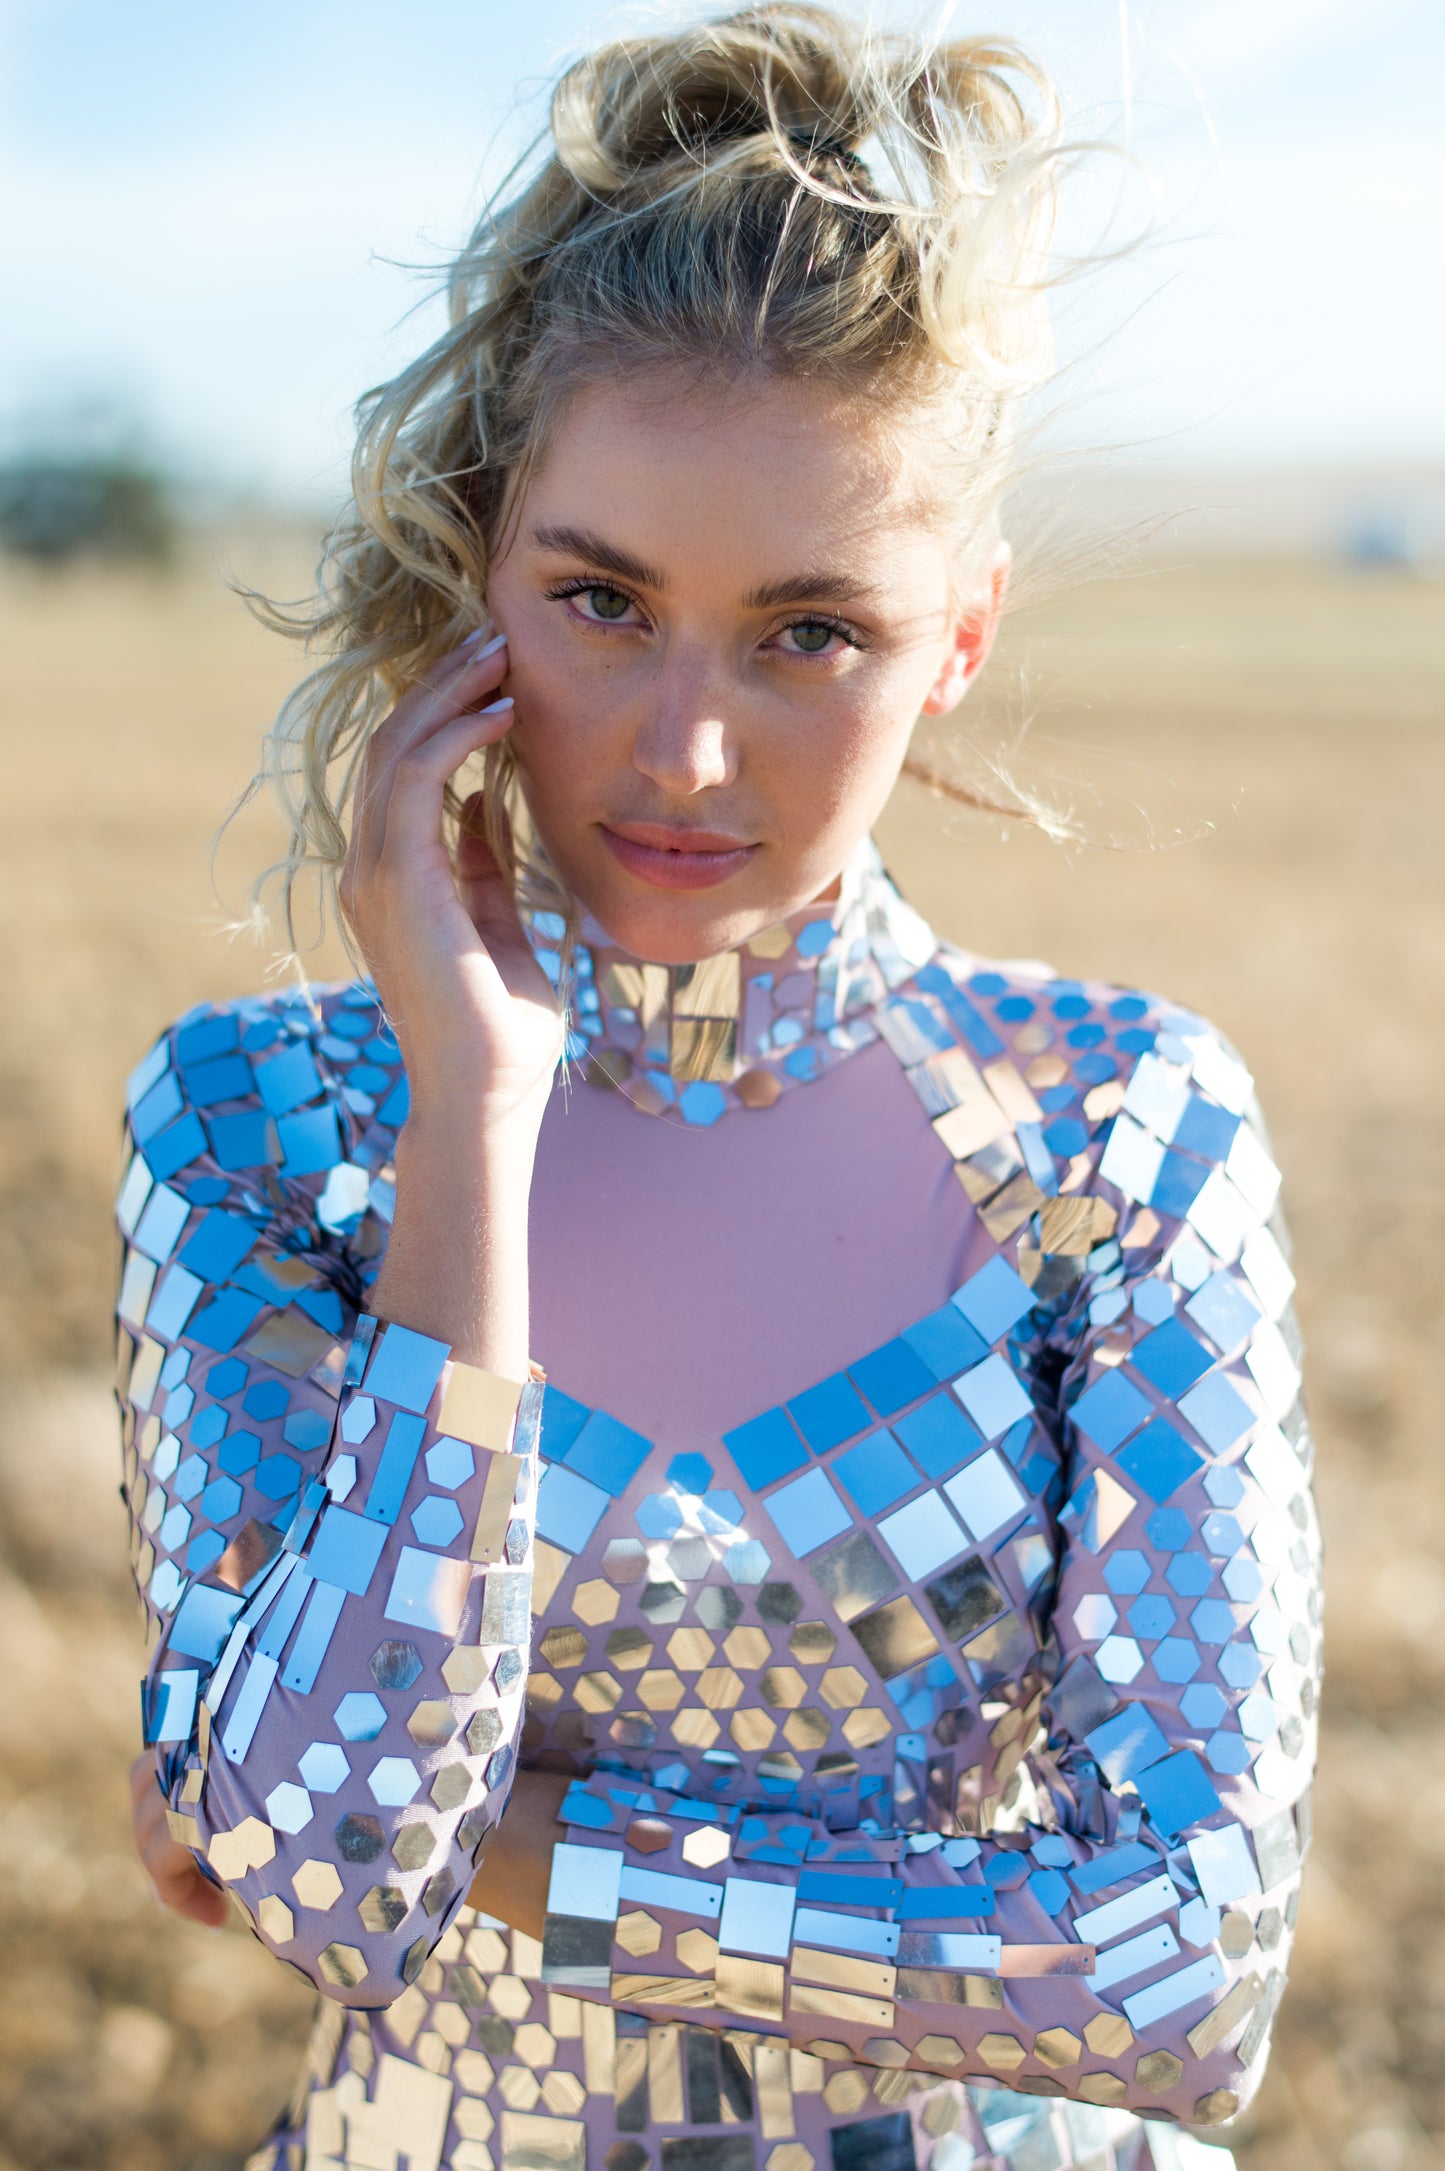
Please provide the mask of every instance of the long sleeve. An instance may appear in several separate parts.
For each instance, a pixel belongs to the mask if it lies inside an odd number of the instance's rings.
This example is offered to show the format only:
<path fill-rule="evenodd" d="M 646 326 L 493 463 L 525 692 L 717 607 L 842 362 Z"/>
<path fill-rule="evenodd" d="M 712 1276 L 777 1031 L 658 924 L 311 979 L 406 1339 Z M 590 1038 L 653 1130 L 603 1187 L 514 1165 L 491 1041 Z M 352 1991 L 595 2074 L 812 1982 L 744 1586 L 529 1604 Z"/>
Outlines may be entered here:
<path fill-rule="evenodd" d="M 414 1979 L 465 1898 L 478 1851 L 503 1810 L 514 1769 L 526 1672 L 539 1381 L 512 1384 L 452 1361 L 445 1345 L 361 1312 L 390 1195 L 387 1162 L 404 1101 L 397 1054 L 366 988 L 331 997 L 324 1013 L 300 1002 L 267 1001 L 193 1014 L 163 1039 L 132 1079 L 118 1222 L 125 1245 L 119 1298 L 118 1383 L 137 1579 L 154 1645 L 143 1689 L 143 1720 L 174 1833 L 244 1905 L 262 1941 L 340 2003 L 384 2006 Z"/>
<path fill-rule="evenodd" d="M 1284 1254 L 1271 1228 L 1277 1185 L 1242 1066 L 1206 1026 L 1177 1016 L 1138 1034 L 1148 1051 L 1084 1100 L 1089 1124 L 1056 1125 L 1049 1147 L 1067 1149 L 1065 1186 L 1038 1152 L 990 1208 L 995 1238 L 1014 1237 L 939 1313 L 850 1375 L 881 1417 L 850 1472 L 839 1460 L 776 1485 L 762 1445 L 778 1412 L 728 1439 L 739 1471 L 795 1554 L 808 1557 L 844 1486 L 907 1452 L 937 1487 L 852 1537 L 817 1581 L 845 1622 L 821 1694 L 876 1722 L 889 1698 L 898 1712 L 891 1818 L 863 1784 L 860 1818 L 831 1815 L 825 1799 L 773 1812 L 679 1797 L 606 1763 L 568 1793 L 550 1895 L 543 1979 L 577 1995 L 703 2026 L 759 2028 L 805 2054 L 1001 2080 L 1013 2088 L 1209 2125 L 1232 2117 L 1254 2091 L 1283 1980 L 1306 1828 L 1319 1662 L 1318 1555 Z M 983 1773 L 975 1830 L 960 1829 L 946 1778 L 943 1817 L 925 1727 Z M 752 1629 L 718 1654 L 713 1701 L 729 1698 Z M 761 1693 L 781 1709 L 800 1701 L 776 1666 Z M 556 1663 L 578 1665 L 586 1637 L 567 1630 Z M 806 1419 L 784 1448 L 790 1470 L 807 1457 Z M 959 1566 L 935 1572 L 965 1541 L 984 1544 Z M 978 1134 L 976 1109 L 954 1131 Z"/>

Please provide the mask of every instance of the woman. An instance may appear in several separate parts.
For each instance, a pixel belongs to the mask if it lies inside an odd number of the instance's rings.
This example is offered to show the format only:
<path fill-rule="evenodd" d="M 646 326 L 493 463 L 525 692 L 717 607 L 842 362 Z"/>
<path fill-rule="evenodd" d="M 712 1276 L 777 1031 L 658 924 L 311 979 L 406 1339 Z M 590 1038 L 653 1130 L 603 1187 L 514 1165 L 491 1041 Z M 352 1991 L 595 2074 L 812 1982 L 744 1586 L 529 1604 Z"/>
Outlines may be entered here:
<path fill-rule="evenodd" d="M 594 55 L 561 82 L 546 167 L 458 260 L 451 329 L 366 411 L 356 487 L 317 620 L 331 651 L 282 719 L 277 759 L 304 859 L 332 868 L 369 980 L 198 1011 L 168 1034 L 132 1079 L 120 1321 L 128 1495 L 155 1644 L 136 1797 L 141 1850 L 171 1905 L 219 1921 L 226 1890 L 324 2000 L 301 2092 L 256 2166 L 713 2171 L 1228 2164 L 1178 2129 L 1227 2122 L 1258 2084 L 1294 1915 L 1318 1680 L 1315 1534 L 1271 1165 L 1243 1067 L 1205 1023 L 1154 998 L 946 950 L 896 893 L 868 841 L 920 714 L 955 707 L 988 655 L 1009 566 L 996 519 L 1017 400 L 1038 373 L 1037 274 L 1054 164 L 1047 95 L 1019 54 L 985 43 L 880 48 L 821 9 L 778 5 Z M 482 789 L 452 788 L 480 752 Z"/>

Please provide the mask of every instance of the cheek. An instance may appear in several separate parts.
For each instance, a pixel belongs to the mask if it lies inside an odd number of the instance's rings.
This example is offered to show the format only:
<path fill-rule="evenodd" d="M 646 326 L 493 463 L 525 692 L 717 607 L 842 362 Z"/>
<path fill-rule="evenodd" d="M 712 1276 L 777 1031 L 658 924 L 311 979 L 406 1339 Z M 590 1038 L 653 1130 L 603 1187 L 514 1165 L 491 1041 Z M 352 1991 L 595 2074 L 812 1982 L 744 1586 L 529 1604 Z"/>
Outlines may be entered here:
<path fill-rule="evenodd" d="M 580 672 L 555 646 L 514 639 L 515 660 L 506 685 L 517 706 L 512 741 L 518 763 L 525 776 L 551 799 L 564 802 L 575 787 L 614 759 L 612 717 L 605 674 Z"/>
<path fill-rule="evenodd" d="M 916 713 L 909 687 L 900 688 L 893 673 L 880 673 L 877 681 L 859 690 L 857 696 L 821 705 L 806 729 L 783 735 L 777 769 L 787 773 L 794 788 L 812 793 L 817 804 L 837 808 L 875 790 L 881 777 L 890 781 L 907 747 Z"/>
<path fill-rule="evenodd" d="M 814 729 L 797 744 L 798 759 L 790 763 L 785 791 L 788 831 L 799 850 L 821 851 L 825 858 L 836 859 L 876 822 L 889 798 L 908 748 L 921 701 L 920 684 L 924 675 L 915 658 L 882 664 L 853 699 L 839 702 L 814 718 Z"/>

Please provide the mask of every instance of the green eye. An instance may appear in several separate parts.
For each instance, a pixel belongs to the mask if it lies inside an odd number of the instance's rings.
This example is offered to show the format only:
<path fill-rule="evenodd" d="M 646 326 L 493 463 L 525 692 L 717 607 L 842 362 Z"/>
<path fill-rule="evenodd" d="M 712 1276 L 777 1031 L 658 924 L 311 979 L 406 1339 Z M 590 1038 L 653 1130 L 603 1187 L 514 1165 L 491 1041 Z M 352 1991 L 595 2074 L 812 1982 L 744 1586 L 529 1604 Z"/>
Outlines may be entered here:
<path fill-rule="evenodd" d="M 822 653 L 833 636 L 835 628 L 830 625 L 819 622 L 808 622 L 795 625 L 792 629 L 797 647 L 804 653 L 813 654 Z"/>
<path fill-rule="evenodd" d="M 629 607 L 630 599 L 619 591 L 609 587 L 595 587 L 586 591 L 590 606 L 597 618 L 612 621 L 620 619 Z"/>

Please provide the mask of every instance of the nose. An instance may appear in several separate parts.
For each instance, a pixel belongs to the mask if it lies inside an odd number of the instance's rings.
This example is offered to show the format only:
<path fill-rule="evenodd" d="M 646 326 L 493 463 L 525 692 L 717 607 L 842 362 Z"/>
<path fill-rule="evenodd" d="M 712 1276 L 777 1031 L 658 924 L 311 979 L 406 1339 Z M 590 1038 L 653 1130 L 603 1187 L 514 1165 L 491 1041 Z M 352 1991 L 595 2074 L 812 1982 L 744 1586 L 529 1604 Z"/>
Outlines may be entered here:
<path fill-rule="evenodd" d="M 732 732 L 725 720 L 721 686 L 702 658 L 670 658 L 648 689 L 646 705 L 633 742 L 633 766 L 671 797 L 686 798 L 730 781 L 735 773 L 736 759 Z"/>

